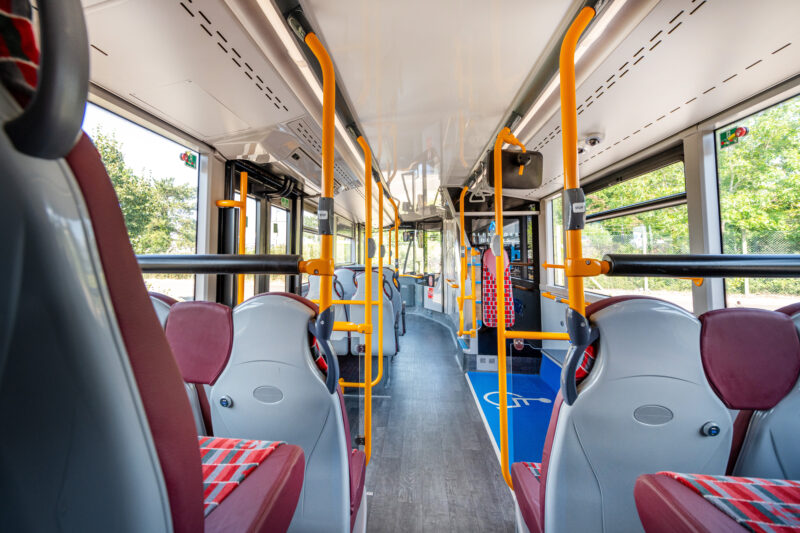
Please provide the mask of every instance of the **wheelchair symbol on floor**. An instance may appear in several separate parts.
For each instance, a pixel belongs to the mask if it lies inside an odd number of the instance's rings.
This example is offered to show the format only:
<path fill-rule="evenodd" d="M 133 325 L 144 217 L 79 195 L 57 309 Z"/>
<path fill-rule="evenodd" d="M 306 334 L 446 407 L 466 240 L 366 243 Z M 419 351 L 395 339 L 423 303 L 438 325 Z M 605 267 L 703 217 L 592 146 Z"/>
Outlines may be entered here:
<path fill-rule="evenodd" d="M 508 402 L 508 408 L 515 408 L 524 406 L 528 406 L 533 402 L 538 402 L 548 404 L 553 402 L 548 398 L 543 397 L 535 398 L 530 398 L 524 397 L 518 394 L 507 392 Z M 493 405 L 499 408 L 499 391 L 493 391 L 484 395 L 484 400 L 488 403 Z"/>

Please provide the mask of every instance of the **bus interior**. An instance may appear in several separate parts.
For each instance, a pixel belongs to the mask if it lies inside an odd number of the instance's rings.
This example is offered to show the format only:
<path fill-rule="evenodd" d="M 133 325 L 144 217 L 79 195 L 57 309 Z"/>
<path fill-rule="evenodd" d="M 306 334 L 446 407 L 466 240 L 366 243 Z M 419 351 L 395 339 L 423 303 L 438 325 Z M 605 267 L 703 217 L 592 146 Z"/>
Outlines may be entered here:
<path fill-rule="evenodd" d="M 0 531 L 441 532 L 800 532 L 800 3 L 793 0 L 438 0 L 327 0 L 0 0 L 0 199 L 0 428 Z"/>

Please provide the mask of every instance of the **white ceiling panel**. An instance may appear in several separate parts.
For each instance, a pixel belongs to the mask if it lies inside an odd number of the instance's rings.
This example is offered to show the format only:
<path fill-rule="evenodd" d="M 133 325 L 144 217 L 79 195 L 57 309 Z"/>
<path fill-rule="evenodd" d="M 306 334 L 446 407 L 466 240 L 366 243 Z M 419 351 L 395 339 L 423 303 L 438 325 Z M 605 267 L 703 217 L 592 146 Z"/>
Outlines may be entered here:
<path fill-rule="evenodd" d="M 210 144 L 216 141 L 251 130 L 260 130 L 302 116 L 304 111 L 297 100 L 222 1 L 214 0 L 119 0 L 97 3 L 92 0 L 84 0 L 92 52 L 91 77 L 94 83 L 140 106 Z"/>
<path fill-rule="evenodd" d="M 427 175 L 426 194 L 433 199 L 440 180 L 445 183 L 461 183 L 497 126 L 573 2 L 545 0 L 480 1 L 472 0 L 406 1 L 308 0 L 302 2 L 306 12 L 319 32 L 335 62 L 340 84 L 344 86 L 384 174 L 388 177 L 409 171 Z M 392 194 L 401 199 L 405 194 L 399 179 L 391 185 Z"/>

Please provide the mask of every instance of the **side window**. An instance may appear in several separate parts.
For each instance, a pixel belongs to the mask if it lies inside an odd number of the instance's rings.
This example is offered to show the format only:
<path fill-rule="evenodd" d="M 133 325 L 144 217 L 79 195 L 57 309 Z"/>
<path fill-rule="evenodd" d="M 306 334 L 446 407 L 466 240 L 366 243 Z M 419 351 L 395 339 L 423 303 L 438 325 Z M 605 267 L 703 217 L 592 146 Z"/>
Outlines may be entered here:
<path fill-rule="evenodd" d="M 800 124 L 800 94 L 788 100 L 731 124 L 726 125 L 715 132 L 723 254 L 800 254 Z M 775 309 L 798 300 L 800 293 L 800 279 L 749 279 L 725 279 L 727 307 L 751 307 Z"/>
<path fill-rule="evenodd" d="M 587 222 L 582 235 L 584 257 L 601 258 L 605 253 L 637 254 L 689 254 L 688 212 L 683 195 L 685 191 L 684 166 L 682 160 L 612 185 L 586 195 Z M 622 294 L 643 294 L 671 301 L 691 311 L 693 307 L 691 287 L 691 281 L 671 278 L 655 278 L 639 277 L 631 278 L 598 276 L 586 278 L 586 290 L 610 296 Z"/>
<path fill-rule="evenodd" d="M 86 108 L 83 126 L 98 150 L 117 194 L 134 251 L 138 254 L 196 254 L 197 225 L 198 153 L 91 103 Z M 143 277 L 148 289 L 181 299 L 192 300 L 195 296 L 194 276 L 178 274 L 148 274 Z"/>
<path fill-rule="evenodd" d="M 564 265 L 565 261 L 565 251 L 563 221 L 563 207 L 561 194 L 548 201 L 548 212 L 550 216 L 550 223 L 551 233 L 550 237 L 552 248 L 549 252 L 548 257 L 548 262 L 552 264 Z M 563 269 L 549 269 L 548 278 L 552 284 L 559 286 L 565 286 L 565 274 Z"/>
<path fill-rule="evenodd" d="M 336 265 L 343 265 L 355 263 L 354 256 L 354 249 L 355 231 L 354 224 L 350 221 L 342 217 L 336 216 L 336 231 L 334 251 L 334 259 Z"/>
<path fill-rule="evenodd" d="M 305 260 L 317 258 L 321 257 L 321 240 L 318 231 L 318 221 L 316 212 L 303 210 L 303 218 L 302 255 Z M 308 281 L 308 274 L 303 274 L 303 282 Z"/>

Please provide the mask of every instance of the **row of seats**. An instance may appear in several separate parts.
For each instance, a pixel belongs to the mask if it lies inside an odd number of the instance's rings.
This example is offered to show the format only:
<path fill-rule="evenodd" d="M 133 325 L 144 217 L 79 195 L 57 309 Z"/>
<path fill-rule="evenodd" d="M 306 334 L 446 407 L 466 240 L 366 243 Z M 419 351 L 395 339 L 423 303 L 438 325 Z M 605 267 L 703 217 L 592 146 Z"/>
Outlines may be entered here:
<path fill-rule="evenodd" d="M 305 453 L 306 462 L 303 489 L 289 531 L 364 531 L 366 523 L 366 502 L 364 485 L 366 464 L 364 452 L 352 448 L 348 418 L 340 388 L 332 395 L 326 387 L 326 365 L 320 361 L 314 349 L 316 340 L 309 332 L 309 322 L 317 318 L 318 306 L 304 298 L 290 293 L 266 293 L 247 300 L 232 310 L 224 305 L 208 302 L 176 302 L 161 295 L 151 294 L 153 304 L 164 325 L 166 334 L 185 382 L 198 434 L 253 439 L 276 439 L 299 445 Z"/>
<path fill-rule="evenodd" d="M 729 407 L 739 409 L 734 422 L 733 444 L 725 476 L 665 472 L 641 475 L 636 482 L 634 493 L 637 510 L 647 533 L 738 531 L 784 531 L 800 529 L 800 455 L 797 444 L 800 433 L 800 348 L 787 323 L 779 314 L 790 317 L 796 328 L 800 331 L 800 303 L 781 308 L 775 313 L 752 310 L 723 310 L 705 314 L 704 325 L 719 338 L 707 337 L 708 349 L 715 362 L 710 365 L 709 379 Z"/>
<path fill-rule="evenodd" d="M 383 306 L 383 356 L 394 356 L 399 348 L 399 336 L 402 330 L 404 307 L 399 290 L 392 280 L 395 273 L 388 267 L 384 267 L 384 278 L 381 288 L 377 269 L 373 269 L 372 282 L 372 298 Z M 361 301 L 365 300 L 366 288 L 366 273 L 344 268 L 335 270 L 334 294 L 337 299 Z M 357 332 L 334 332 L 330 337 L 337 355 L 362 355 L 365 342 L 365 335 Z M 335 320 L 361 323 L 365 321 L 364 305 L 334 305 Z M 375 304 L 372 308 L 372 322 L 374 326 L 372 338 L 372 356 L 380 355 L 378 342 L 379 306 Z M 318 276 L 310 276 L 306 297 L 311 300 L 319 300 L 320 281 Z"/>
<path fill-rule="evenodd" d="M 795 419 L 800 398 L 797 383 L 800 372 L 800 343 L 794 321 L 784 313 L 744 309 L 728 309 L 709 312 L 697 318 L 674 304 L 644 297 L 614 297 L 589 305 L 586 315 L 600 336 L 593 346 L 596 359 L 589 375 L 580 383 L 576 400 L 568 406 L 559 394 L 555 402 L 540 464 L 515 463 L 511 471 L 520 512 L 520 525 L 531 531 L 641 531 L 634 499 L 634 485 L 638 475 L 663 470 L 720 475 L 728 474 L 785 478 L 800 477 L 800 458 L 795 450 L 800 426 Z"/>

